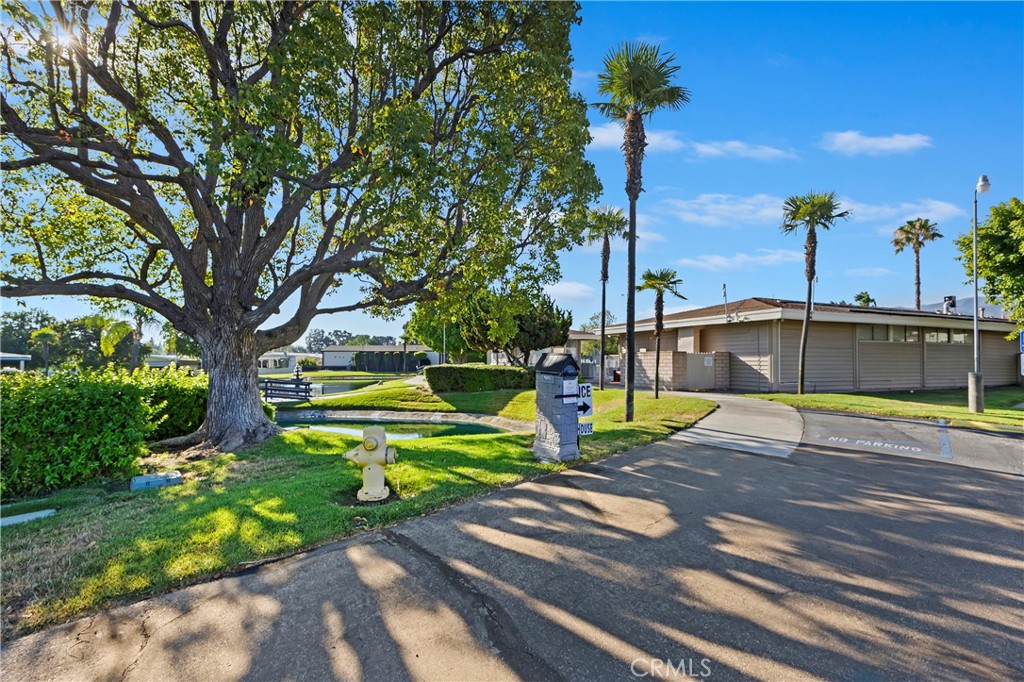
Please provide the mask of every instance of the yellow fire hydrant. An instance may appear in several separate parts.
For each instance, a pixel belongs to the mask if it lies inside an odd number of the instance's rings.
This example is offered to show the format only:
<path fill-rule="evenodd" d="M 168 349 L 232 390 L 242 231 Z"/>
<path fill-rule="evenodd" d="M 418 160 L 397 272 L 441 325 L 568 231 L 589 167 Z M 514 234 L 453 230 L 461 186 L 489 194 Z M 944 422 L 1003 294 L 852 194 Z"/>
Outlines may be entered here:
<path fill-rule="evenodd" d="M 395 463 L 397 458 L 397 451 L 395 447 L 387 445 L 385 429 L 380 426 L 371 426 L 364 428 L 362 444 L 342 455 L 362 469 L 363 485 L 356 495 L 359 501 L 380 501 L 386 499 L 390 493 L 385 481 L 385 465 Z"/>

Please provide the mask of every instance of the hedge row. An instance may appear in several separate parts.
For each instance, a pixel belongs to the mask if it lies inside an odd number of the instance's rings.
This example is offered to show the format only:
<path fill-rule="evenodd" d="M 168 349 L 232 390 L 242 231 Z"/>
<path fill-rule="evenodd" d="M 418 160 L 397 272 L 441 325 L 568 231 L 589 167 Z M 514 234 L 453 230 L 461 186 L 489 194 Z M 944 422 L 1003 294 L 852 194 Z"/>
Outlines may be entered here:
<path fill-rule="evenodd" d="M 456 392 L 479 392 L 506 389 L 529 389 L 535 387 L 534 371 L 518 367 L 472 364 L 470 365 L 442 365 L 426 367 L 424 373 L 429 386 L 435 393 Z"/>
<path fill-rule="evenodd" d="M 419 352 L 414 353 L 398 351 L 361 351 L 353 353 L 352 363 L 358 371 L 383 372 L 395 372 L 415 369 L 419 361 Z M 422 358 L 426 358 L 425 352 Z"/>
<path fill-rule="evenodd" d="M 28 495 L 79 484 L 99 478 L 126 478 L 134 472 L 138 457 L 145 453 L 145 442 L 188 434 L 197 429 L 205 418 L 209 382 L 205 374 L 192 375 L 187 369 L 140 369 L 131 374 L 123 369 L 109 368 L 102 371 L 57 372 L 48 378 L 37 372 L 7 372 L 0 374 L 0 398 L 3 408 L 3 433 L 0 442 L 0 497 Z M 273 420 L 274 408 L 264 404 L 264 410 Z"/>
<path fill-rule="evenodd" d="M 134 472 L 137 460 L 144 452 L 144 443 L 154 428 L 150 418 L 154 412 L 144 399 L 144 390 L 127 379 L 127 371 L 83 371 L 79 373 L 58 373 L 48 378 L 36 372 L 4 373 L 0 379 L 3 408 L 3 437 L 0 443 L 0 497 L 38 493 L 50 489 L 75 485 L 101 477 L 127 477 Z"/>

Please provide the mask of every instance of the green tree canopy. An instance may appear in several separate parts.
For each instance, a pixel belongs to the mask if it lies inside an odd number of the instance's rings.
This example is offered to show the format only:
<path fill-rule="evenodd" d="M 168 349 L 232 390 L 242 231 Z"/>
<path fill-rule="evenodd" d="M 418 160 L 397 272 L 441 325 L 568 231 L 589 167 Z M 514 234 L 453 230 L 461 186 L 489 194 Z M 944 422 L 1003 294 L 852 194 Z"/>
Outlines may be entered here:
<path fill-rule="evenodd" d="M 1024 203 L 1017 197 L 990 207 L 988 219 L 978 227 L 978 277 L 984 279 L 983 290 L 986 299 L 1003 307 L 1015 323 L 1015 335 L 1024 332 Z M 972 234 L 969 232 L 958 237 L 956 243 L 960 259 L 970 283 L 973 270 L 973 253 Z"/>
<path fill-rule="evenodd" d="M 363 309 L 391 316 L 404 304 L 435 298 L 452 289 L 465 296 L 508 274 L 541 282 L 557 277 L 557 252 L 582 241 L 585 209 L 600 189 L 592 167 L 583 156 L 588 137 L 585 103 L 571 91 L 570 28 L 579 21 L 576 3 L 506 3 L 172 2 L 28 3 L 16 0 L 4 4 L 9 35 L 1 47 L 8 78 L 2 99 L 3 215 L 10 247 L 0 262 L 3 296 L 76 295 L 119 299 L 151 308 L 201 345 L 210 383 L 207 420 L 194 439 L 229 450 L 260 441 L 276 431 L 260 407 L 255 359 L 263 352 L 295 342 L 317 314 Z M 327 298 L 341 288 L 347 300 Z"/>
<path fill-rule="evenodd" d="M 503 351 L 511 364 L 522 366 L 528 363 L 531 351 L 563 345 L 567 342 L 572 320 L 572 314 L 557 307 L 549 296 L 543 293 L 530 295 L 520 292 L 499 294 L 489 290 L 480 293 L 474 297 L 467 310 L 460 318 L 460 328 L 463 337 L 470 348 L 480 351 Z"/>
<path fill-rule="evenodd" d="M 856 304 L 861 307 L 873 307 L 877 306 L 876 300 L 866 291 L 861 291 L 855 295 L 854 300 Z"/>

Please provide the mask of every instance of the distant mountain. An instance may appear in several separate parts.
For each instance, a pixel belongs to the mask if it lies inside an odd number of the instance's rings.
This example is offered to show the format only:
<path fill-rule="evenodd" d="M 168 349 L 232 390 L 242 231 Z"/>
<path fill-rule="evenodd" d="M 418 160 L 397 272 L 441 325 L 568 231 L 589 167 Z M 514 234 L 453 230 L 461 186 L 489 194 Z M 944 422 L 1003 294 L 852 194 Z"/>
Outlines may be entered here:
<path fill-rule="evenodd" d="M 984 298 L 979 292 L 979 306 L 985 309 L 985 317 L 1007 317 L 1007 313 L 998 305 L 986 303 Z M 957 299 L 956 313 L 963 315 L 973 315 L 973 297 L 963 297 Z M 922 311 L 941 311 L 943 307 L 942 301 L 935 303 L 922 303 Z"/>

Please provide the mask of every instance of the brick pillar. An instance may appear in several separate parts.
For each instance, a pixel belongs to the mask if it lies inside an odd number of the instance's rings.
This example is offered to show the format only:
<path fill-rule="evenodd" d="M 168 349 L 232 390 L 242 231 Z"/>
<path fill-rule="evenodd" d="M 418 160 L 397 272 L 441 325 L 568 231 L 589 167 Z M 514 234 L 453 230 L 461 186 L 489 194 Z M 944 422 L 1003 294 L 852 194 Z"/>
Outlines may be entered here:
<path fill-rule="evenodd" d="M 713 351 L 715 371 L 715 391 L 727 391 L 731 390 L 731 383 L 730 364 L 731 354 L 727 351 Z"/>

